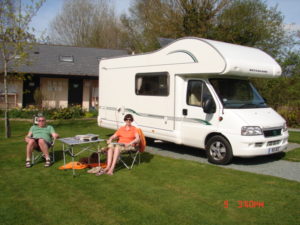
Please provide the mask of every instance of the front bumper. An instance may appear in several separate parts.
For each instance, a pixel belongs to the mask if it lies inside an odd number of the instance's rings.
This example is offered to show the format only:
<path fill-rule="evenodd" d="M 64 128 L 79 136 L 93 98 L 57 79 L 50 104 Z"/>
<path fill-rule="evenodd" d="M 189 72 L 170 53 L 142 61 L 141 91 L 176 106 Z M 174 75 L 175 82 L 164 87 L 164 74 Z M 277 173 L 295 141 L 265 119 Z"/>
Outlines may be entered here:
<path fill-rule="evenodd" d="M 232 149 L 233 153 L 234 156 L 245 157 L 252 157 L 256 156 L 269 155 L 284 151 L 287 148 L 288 144 L 288 132 L 284 132 L 282 135 L 274 137 L 268 138 L 264 137 L 263 135 L 257 136 L 233 136 L 229 137 L 229 140 L 231 140 Z"/>

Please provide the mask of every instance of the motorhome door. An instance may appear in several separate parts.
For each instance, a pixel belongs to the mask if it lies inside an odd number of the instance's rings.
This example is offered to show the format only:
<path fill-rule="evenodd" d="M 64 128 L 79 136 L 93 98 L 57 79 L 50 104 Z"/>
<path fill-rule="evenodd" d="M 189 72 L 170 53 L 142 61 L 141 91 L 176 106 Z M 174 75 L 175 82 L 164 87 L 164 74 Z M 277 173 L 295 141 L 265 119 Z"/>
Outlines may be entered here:
<path fill-rule="evenodd" d="M 213 116 L 212 114 L 208 114 L 203 111 L 203 105 L 206 100 L 210 98 L 212 99 L 212 96 L 204 80 L 198 79 L 188 79 L 185 83 L 185 97 L 183 98 L 182 109 L 182 123 L 181 132 L 182 142 L 187 145 L 203 147 L 204 140 L 207 133 L 211 128 L 210 126 L 212 126 L 211 121 Z"/>

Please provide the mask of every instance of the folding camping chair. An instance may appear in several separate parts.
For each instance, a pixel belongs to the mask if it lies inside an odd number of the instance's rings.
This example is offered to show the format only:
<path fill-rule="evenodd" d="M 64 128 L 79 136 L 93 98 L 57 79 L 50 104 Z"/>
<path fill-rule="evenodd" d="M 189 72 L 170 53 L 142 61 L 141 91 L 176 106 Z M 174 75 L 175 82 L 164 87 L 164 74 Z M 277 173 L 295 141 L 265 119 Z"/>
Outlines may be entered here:
<path fill-rule="evenodd" d="M 141 153 L 144 152 L 146 145 L 146 140 L 144 135 L 141 129 L 139 128 L 137 128 L 138 134 L 139 134 L 140 142 L 138 148 L 135 149 L 137 150 L 130 150 L 121 152 L 120 156 L 119 157 L 119 161 L 128 169 L 132 169 L 134 165 L 135 162 L 137 162 L 138 166 L 140 163 Z M 131 161 L 127 162 L 129 158 L 129 160 Z"/>
<path fill-rule="evenodd" d="M 44 155 L 40 148 L 38 147 L 39 148 L 35 148 L 32 153 L 32 165 L 33 165 L 40 161 L 40 159 L 44 158 Z M 55 161 L 55 154 L 54 149 L 55 139 L 53 139 L 53 140 L 50 147 L 49 146 L 48 152 L 49 150 L 49 154 L 51 161 L 51 163 L 54 163 Z"/>
<path fill-rule="evenodd" d="M 32 160 L 32 165 L 33 165 L 39 161 L 40 161 L 41 158 L 45 158 L 44 157 L 43 153 L 39 147 L 37 148 L 35 148 L 32 153 L 32 157 L 31 162 Z M 53 139 L 51 145 L 48 150 L 49 151 L 49 155 L 51 160 L 51 163 L 55 162 L 55 154 L 54 149 L 55 139 Z M 33 117 L 33 125 L 37 125 L 38 123 L 38 117 L 43 115 L 41 114 L 39 114 Z"/>

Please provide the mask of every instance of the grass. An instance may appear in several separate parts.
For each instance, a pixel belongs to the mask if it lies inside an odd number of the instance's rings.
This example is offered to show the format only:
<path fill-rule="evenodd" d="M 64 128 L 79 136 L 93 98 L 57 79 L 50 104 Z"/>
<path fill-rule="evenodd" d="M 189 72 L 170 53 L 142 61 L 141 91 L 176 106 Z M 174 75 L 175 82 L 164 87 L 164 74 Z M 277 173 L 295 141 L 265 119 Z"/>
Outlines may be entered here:
<path fill-rule="evenodd" d="M 300 148 L 296 148 L 298 149 L 295 149 L 284 154 L 286 155 L 284 156 L 283 159 L 289 161 L 300 162 Z"/>
<path fill-rule="evenodd" d="M 296 143 L 300 144 L 300 132 L 293 132 L 289 131 L 289 142 Z"/>
<path fill-rule="evenodd" d="M 283 158 L 285 160 L 297 162 L 300 162 L 300 148 L 296 148 L 298 149 L 295 149 L 291 151 L 287 152 Z M 300 132 L 289 132 L 289 142 L 296 143 L 300 144 Z"/>
<path fill-rule="evenodd" d="M 61 224 L 65 225 L 72 224 L 202 224 L 300 224 L 299 204 L 300 200 L 300 183 L 270 176 L 260 175 L 223 168 L 212 165 L 163 157 L 144 153 L 142 163 L 132 170 L 120 169 L 111 177 L 105 175 L 98 177 L 88 174 L 83 170 L 78 171 L 78 176 L 73 178 L 70 171 L 62 171 L 57 168 L 63 164 L 61 157 L 57 157 L 57 161 L 51 168 L 44 168 L 42 162 L 29 169 L 24 168 L 24 137 L 30 125 L 29 122 L 12 122 L 13 137 L 7 140 L 0 138 L 0 188 L 0 224 Z M 96 133 L 103 137 L 112 134 L 111 130 L 98 128 L 94 120 L 60 121 L 52 123 L 56 129 L 63 137 L 70 136 L 80 133 Z M 263 203 L 264 207 L 249 208 L 245 207 L 239 208 L 239 201 L 251 201 Z M 55 149 L 60 155 L 61 145 L 57 143 Z M 229 203 L 228 208 L 224 207 L 224 201 Z M 0 125 L 1 132 L 4 124 Z"/>

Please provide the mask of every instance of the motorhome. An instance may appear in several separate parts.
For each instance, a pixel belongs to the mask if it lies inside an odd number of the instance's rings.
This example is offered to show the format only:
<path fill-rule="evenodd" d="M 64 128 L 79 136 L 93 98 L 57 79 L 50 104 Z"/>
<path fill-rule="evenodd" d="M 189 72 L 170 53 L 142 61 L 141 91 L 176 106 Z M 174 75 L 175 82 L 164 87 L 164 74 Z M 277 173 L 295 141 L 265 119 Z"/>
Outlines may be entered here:
<path fill-rule="evenodd" d="M 124 114 L 132 113 L 136 123 L 143 131 L 146 137 L 172 142 L 177 144 L 191 146 L 206 150 L 209 161 L 216 164 L 229 164 L 234 156 L 243 157 L 250 157 L 262 155 L 269 155 L 283 151 L 288 146 L 288 134 L 286 122 L 277 112 L 270 108 L 251 82 L 249 78 L 253 77 L 262 78 L 275 78 L 281 76 L 281 68 L 275 60 L 267 54 L 259 49 L 199 38 L 188 37 L 177 40 L 154 52 L 101 60 L 99 64 L 99 107 L 98 124 L 103 127 L 117 129 L 123 122 Z"/>

